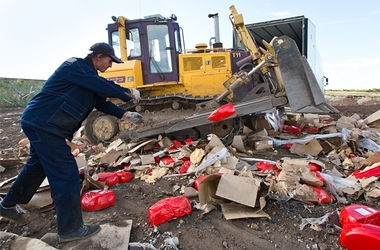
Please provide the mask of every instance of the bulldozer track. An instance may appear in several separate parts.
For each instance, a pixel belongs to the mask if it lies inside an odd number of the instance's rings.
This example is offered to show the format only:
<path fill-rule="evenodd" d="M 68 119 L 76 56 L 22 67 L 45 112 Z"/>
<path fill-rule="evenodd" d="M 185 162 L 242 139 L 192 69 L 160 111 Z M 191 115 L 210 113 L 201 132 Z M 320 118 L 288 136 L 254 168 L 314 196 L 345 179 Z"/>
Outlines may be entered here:
<path fill-rule="evenodd" d="M 85 127 L 85 133 L 90 142 L 94 144 L 101 142 L 107 143 L 112 141 L 116 138 L 120 138 L 126 140 L 133 140 L 142 137 L 136 135 L 135 131 L 150 131 L 158 128 L 170 126 L 171 123 L 185 118 L 197 114 L 197 104 L 211 100 L 212 97 L 191 97 L 175 95 L 162 96 L 143 98 L 138 102 L 119 103 L 119 106 L 126 110 L 140 113 L 144 118 L 144 124 L 140 125 L 136 125 L 128 121 L 124 121 L 98 111 L 93 111 L 86 120 Z M 206 136 L 211 133 L 218 135 L 225 143 L 230 143 L 234 135 L 238 133 L 242 127 L 242 122 L 241 118 L 234 118 L 216 123 L 196 126 L 167 134 L 170 138 L 181 140 L 188 138 L 198 139 Z"/>

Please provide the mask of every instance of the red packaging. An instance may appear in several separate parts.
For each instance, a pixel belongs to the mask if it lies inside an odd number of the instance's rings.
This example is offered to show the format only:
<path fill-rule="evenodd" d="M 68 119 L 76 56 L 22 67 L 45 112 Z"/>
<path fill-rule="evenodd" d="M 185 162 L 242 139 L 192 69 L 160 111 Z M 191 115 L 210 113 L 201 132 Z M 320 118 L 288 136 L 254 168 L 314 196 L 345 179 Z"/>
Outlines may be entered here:
<path fill-rule="evenodd" d="M 279 175 L 280 175 L 281 171 L 277 171 L 275 174 L 275 177 L 273 178 L 276 182 Z"/>
<path fill-rule="evenodd" d="M 316 163 L 312 162 L 310 162 L 309 161 L 308 166 L 310 170 L 310 171 L 314 172 L 319 171 L 319 173 L 322 169 L 322 167 Z"/>
<path fill-rule="evenodd" d="M 185 160 L 181 166 L 178 171 L 180 173 L 178 174 L 183 174 L 187 172 L 187 171 L 191 165 L 191 161 L 190 160 L 186 160 L 186 162 Z"/>
<path fill-rule="evenodd" d="M 325 185 L 326 181 L 324 177 L 323 177 L 319 171 L 315 171 L 317 172 L 314 172 L 317 178 L 323 182 Z"/>
<path fill-rule="evenodd" d="M 117 173 L 111 172 L 101 172 L 97 174 L 98 176 L 98 180 L 105 183 L 108 187 L 111 187 L 119 183 L 119 177 L 115 174 Z"/>
<path fill-rule="evenodd" d="M 182 143 L 177 140 L 174 140 L 172 144 L 170 145 L 168 149 L 171 150 L 175 150 L 179 147 L 182 146 Z"/>
<path fill-rule="evenodd" d="M 349 153 L 349 158 L 352 159 L 356 157 L 357 157 L 357 155 L 352 153 L 350 155 Z"/>
<path fill-rule="evenodd" d="M 319 131 L 318 127 L 314 126 L 310 126 L 312 127 L 306 127 L 301 130 L 308 133 L 318 133 Z"/>
<path fill-rule="evenodd" d="M 192 143 L 193 139 L 192 141 L 192 138 L 186 138 L 188 139 L 184 139 L 186 140 L 184 141 L 186 145 L 190 145 L 188 144 Z"/>
<path fill-rule="evenodd" d="M 152 226 L 155 226 L 170 220 L 181 217 L 191 212 L 191 206 L 190 202 L 186 196 L 177 196 L 175 197 L 171 197 L 163 199 L 159 201 L 153 205 L 148 209 L 148 218 Z"/>
<path fill-rule="evenodd" d="M 330 196 L 323 188 L 311 186 L 311 187 L 318 195 L 318 200 L 320 204 L 326 204 L 331 203 L 331 198 Z"/>
<path fill-rule="evenodd" d="M 236 113 L 236 111 L 232 103 L 228 103 L 220 107 L 211 113 L 207 119 L 210 121 L 215 122 L 221 121 L 222 120 Z"/>
<path fill-rule="evenodd" d="M 160 157 L 158 156 L 156 156 L 154 157 L 155 163 L 159 163 L 160 161 Z"/>
<path fill-rule="evenodd" d="M 262 171 L 273 170 L 278 170 L 277 165 L 275 163 L 271 163 L 263 161 L 259 162 L 258 162 L 256 166 L 258 170 Z"/>
<path fill-rule="evenodd" d="M 123 171 L 119 171 L 121 172 L 116 172 L 116 174 L 118 178 L 119 183 L 125 183 L 131 181 L 133 178 L 133 174 L 131 172 Z"/>
<path fill-rule="evenodd" d="M 81 206 L 83 210 L 88 211 L 95 211 L 104 209 L 111 206 L 115 204 L 116 200 L 114 192 L 111 190 L 93 190 L 87 192 L 82 195 L 81 200 Z"/>
<path fill-rule="evenodd" d="M 122 163 L 121 166 L 123 167 L 124 171 L 127 171 L 130 167 L 130 163 Z"/>
<path fill-rule="evenodd" d="M 197 190 L 199 189 L 199 185 L 202 181 L 208 177 L 208 175 L 202 175 L 204 176 L 200 176 L 195 180 L 194 185 L 195 189 Z"/>
<path fill-rule="evenodd" d="M 380 243 L 380 211 L 373 208 L 362 205 L 353 204 L 343 208 L 340 214 L 340 221 L 342 226 L 342 230 L 340 234 L 340 243 L 342 247 L 352 250 L 367 249 L 379 249 Z"/>
<path fill-rule="evenodd" d="M 296 126 L 288 125 L 284 125 L 283 127 L 283 131 L 294 134 L 298 135 L 302 133 L 301 128 L 300 128 Z"/>
<path fill-rule="evenodd" d="M 199 185 L 200 187 L 201 182 L 209 176 L 211 175 L 202 175 L 204 176 L 200 176 L 195 180 L 194 184 L 194 188 L 197 190 L 199 190 Z M 219 172 L 220 173 L 215 174 L 220 176 L 223 174 Z"/>
<path fill-rule="evenodd" d="M 380 227 L 375 225 L 367 224 L 351 224 L 342 228 L 340 235 L 340 242 L 341 246 L 347 249 L 352 250 L 378 250 L 380 245 Z"/>
<path fill-rule="evenodd" d="M 171 164 L 175 162 L 174 161 L 170 156 L 166 156 L 162 158 L 161 157 L 160 162 L 161 162 L 166 166 Z"/>
<path fill-rule="evenodd" d="M 374 176 L 380 176 L 380 164 L 378 165 L 373 167 L 373 168 L 362 171 L 364 170 L 360 170 L 356 171 L 352 174 L 356 179 L 368 178 Z"/>
<path fill-rule="evenodd" d="M 344 207 L 340 213 L 340 222 L 343 227 L 349 224 L 355 223 L 372 224 L 379 226 L 380 226 L 380 210 L 375 209 L 367 206 L 353 204 L 348 206 Z"/>

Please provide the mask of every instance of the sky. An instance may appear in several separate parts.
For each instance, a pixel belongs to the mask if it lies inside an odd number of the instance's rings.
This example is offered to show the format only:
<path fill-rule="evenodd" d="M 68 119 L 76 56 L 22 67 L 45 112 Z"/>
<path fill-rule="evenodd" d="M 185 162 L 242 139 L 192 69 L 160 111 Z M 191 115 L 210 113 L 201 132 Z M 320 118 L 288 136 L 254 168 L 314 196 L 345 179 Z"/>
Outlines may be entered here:
<path fill-rule="evenodd" d="M 330 80 L 327 89 L 365 89 L 380 88 L 380 50 L 378 44 L 380 40 L 380 1 L 359 1 L 329 0 L 308 1 L 302 0 L 237 0 L 233 1 L 217 0 L 183 0 L 179 1 L 167 0 L 67 0 L 63 1 L 41 0 L 0 0 L 0 48 L 1 52 L 0 69 L 0 77 L 8 78 L 47 79 L 62 62 L 71 57 L 84 57 L 88 54 L 90 46 L 97 42 L 107 42 L 106 25 L 112 23 L 111 16 L 124 16 L 129 19 L 142 18 L 149 15 L 160 14 L 165 17 L 175 14 L 185 34 L 186 49 L 193 47 L 198 43 L 208 43 L 210 38 L 214 36 L 214 20 L 207 15 L 218 13 L 220 38 L 225 48 L 232 47 L 232 26 L 229 19 L 231 5 L 235 5 L 238 12 L 243 14 L 245 24 L 299 16 L 305 16 L 316 26 L 316 46 L 321 59 L 324 75 Z"/>

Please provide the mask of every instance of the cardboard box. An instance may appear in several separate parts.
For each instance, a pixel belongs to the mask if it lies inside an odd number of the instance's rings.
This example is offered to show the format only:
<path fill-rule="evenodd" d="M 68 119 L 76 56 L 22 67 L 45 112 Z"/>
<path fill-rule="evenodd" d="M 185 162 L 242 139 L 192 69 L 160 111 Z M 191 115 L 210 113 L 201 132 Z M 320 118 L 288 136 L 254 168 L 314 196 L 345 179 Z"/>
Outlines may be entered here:
<path fill-rule="evenodd" d="M 260 186 L 260 182 L 257 179 L 253 178 L 237 176 L 230 174 L 223 174 L 220 179 L 216 192 L 217 196 L 251 207 L 256 207 L 257 195 Z"/>
<path fill-rule="evenodd" d="M 257 150 L 261 150 L 272 149 L 273 147 L 273 140 L 266 139 L 266 140 L 255 141 L 254 144 L 254 148 Z"/>

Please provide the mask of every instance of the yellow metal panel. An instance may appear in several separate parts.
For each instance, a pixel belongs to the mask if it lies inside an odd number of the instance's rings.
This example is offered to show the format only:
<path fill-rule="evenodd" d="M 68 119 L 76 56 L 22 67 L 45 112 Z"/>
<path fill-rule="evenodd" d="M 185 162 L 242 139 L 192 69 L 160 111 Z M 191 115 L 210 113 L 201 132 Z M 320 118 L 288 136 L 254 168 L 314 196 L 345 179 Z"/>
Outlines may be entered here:
<path fill-rule="evenodd" d="M 223 85 L 223 83 L 228 77 L 228 76 L 221 74 L 210 74 L 206 75 L 191 75 L 185 78 L 189 81 L 192 82 L 191 88 L 190 90 L 193 96 L 212 96 L 219 95 L 225 91 L 225 89 Z"/>
<path fill-rule="evenodd" d="M 119 64 L 113 63 L 112 68 L 109 68 L 106 72 L 102 73 L 98 74 L 124 87 L 131 88 L 138 88 L 138 87 L 143 85 L 143 83 L 141 61 L 137 60 L 132 60 L 128 61 L 123 62 L 125 63 Z"/>
<path fill-rule="evenodd" d="M 187 57 L 183 57 L 183 71 L 186 72 L 202 71 L 204 68 L 204 63 L 203 56 L 191 56 Z"/>
<path fill-rule="evenodd" d="M 218 52 L 216 53 L 205 53 L 183 54 L 179 56 L 180 80 L 184 85 L 186 92 L 194 96 L 211 96 L 218 95 L 225 91 L 223 84 L 223 82 L 231 76 L 231 71 L 230 52 Z"/>

